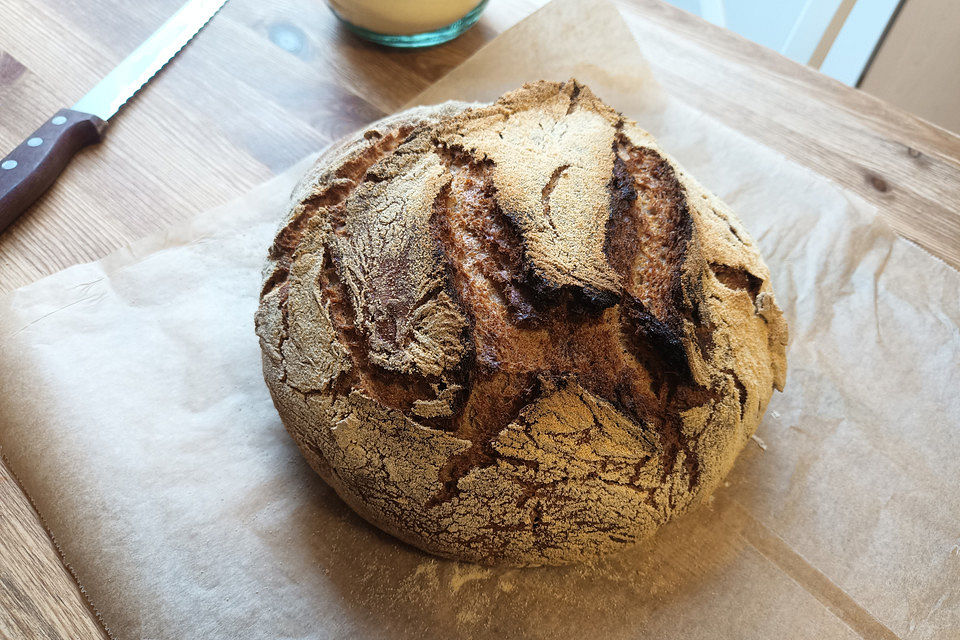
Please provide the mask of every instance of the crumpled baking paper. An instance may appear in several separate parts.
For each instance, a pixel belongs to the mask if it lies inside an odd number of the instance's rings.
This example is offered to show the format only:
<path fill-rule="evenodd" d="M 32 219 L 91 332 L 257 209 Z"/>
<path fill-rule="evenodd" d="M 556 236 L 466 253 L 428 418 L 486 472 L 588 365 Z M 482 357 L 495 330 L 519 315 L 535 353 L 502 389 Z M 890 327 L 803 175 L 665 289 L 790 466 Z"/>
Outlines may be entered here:
<path fill-rule="evenodd" d="M 415 101 L 488 100 L 526 80 L 577 78 L 653 133 L 690 172 L 734 207 L 761 247 L 791 329 L 787 391 L 775 395 L 760 429 L 721 490 L 707 503 L 631 551 L 582 566 L 522 570 L 486 568 L 436 559 L 392 539 L 358 519 L 310 470 L 281 426 L 261 377 L 259 347 L 252 329 L 262 262 L 293 185 L 310 159 L 235 202 L 90 264 L 70 268 L 0 299 L 0 439 L 4 455 L 32 498 L 111 633 L 118 638 L 646 638 L 960 638 L 960 274 L 888 230 L 862 200 L 690 108 L 658 88 L 617 11 L 606 3 L 558 0 L 504 34 Z"/>

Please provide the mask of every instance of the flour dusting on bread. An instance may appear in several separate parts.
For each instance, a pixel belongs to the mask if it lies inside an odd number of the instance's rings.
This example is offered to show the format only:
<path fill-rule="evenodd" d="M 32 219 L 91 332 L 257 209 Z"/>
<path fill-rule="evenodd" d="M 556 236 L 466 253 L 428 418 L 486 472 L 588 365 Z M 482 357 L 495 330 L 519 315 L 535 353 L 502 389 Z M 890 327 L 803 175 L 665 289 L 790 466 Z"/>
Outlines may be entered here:
<path fill-rule="evenodd" d="M 773 390 L 784 387 L 787 329 L 756 246 L 731 211 L 683 171 L 652 137 L 573 80 L 528 84 L 487 106 L 456 103 L 414 109 L 381 121 L 325 153 L 298 188 L 290 212 L 270 251 L 256 323 L 261 342 L 265 377 L 284 423 L 312 467 L 364 518 L 403 540 L 441 556 L 486 563 L 555 564 L 582 560 L 632 544 L 705 497 L 720 483 L 759 423 Z"/>

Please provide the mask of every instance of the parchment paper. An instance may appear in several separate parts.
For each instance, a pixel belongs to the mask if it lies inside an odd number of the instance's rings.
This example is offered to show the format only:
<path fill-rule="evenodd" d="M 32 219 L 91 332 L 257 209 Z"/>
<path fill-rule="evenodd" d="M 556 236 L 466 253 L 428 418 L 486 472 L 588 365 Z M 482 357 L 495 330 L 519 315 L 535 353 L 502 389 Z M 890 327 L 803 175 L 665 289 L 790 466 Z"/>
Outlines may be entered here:
<path fill-rule="evenodd" d="M 397 542 L 361 521 L 311 472 L 282 428 L 262 380 L 253 320 L 262 261 L 291 189 L 308 160 L 240 200 L 94 263 L 71 268 L 0 299 L 0 442 L 11 467 L 24 484 L 110 630 L 118 638 L 778 638 L 960 638 L 960 275 L 876 222 L 870 208 L 849 193 L 681 104 L 658 89 L 618 13 L 606 3 L 557 0 L 492 43 L 417 100 L 490 99 L 525 80 L 578 78 L 653 132 L 690 172 L 732 205 L 761 246 L 791 330 L 787 392 L 775 396 L 758 433 L 715 498 L 632 551 L 585 566 L 535 570 L 492 569 L 438 560 Z"/>

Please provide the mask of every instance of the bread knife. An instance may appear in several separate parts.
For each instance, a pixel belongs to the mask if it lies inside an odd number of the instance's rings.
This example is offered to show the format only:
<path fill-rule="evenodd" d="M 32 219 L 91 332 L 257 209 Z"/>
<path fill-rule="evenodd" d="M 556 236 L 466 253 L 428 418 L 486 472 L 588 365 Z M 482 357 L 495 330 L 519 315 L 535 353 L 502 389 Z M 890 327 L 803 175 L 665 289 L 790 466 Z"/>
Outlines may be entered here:
<path fill-rule="evenodd" d="M 208 23 L 227 0 L 190 0 L 72 107 L 58 111 L 10 153 L 0 161 L 0 233 L 50 187 L 76 153 L 86 146 L 100 141 L 111 118 Z"/>

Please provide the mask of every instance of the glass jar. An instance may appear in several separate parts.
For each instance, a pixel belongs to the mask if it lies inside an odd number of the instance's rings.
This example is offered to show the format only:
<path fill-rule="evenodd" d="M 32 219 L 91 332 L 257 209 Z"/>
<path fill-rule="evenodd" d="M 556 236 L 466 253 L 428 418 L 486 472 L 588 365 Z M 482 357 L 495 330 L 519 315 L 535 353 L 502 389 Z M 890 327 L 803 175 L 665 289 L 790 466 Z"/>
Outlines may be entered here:
<path fill-rule="evenodd" d="M 479 18 L 489 0 L 405 0 L 328 0 L 329 6 L 346 27 L 361 37 L 379 44 L 396 47 L 422 47 L 436 45 L 453 39 L 471 27 Z"/>

